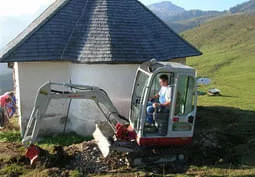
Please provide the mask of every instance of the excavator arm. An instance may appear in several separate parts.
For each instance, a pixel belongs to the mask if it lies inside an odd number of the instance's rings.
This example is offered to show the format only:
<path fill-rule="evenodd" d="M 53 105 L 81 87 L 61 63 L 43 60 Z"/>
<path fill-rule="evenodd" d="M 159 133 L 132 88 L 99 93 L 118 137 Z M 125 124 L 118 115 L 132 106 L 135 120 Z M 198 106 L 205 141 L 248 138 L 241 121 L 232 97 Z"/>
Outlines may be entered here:
<path fill-rule="evenodd" d="M 112 136 L 116 131 L 116 123 L 123 123 L 127 125 L 128 121 L 125 117 L 120 116 L 116 108 L 105 91 L 97 87 L 91 86 L 70 84 L 68 83 L 61 83 L 47 82 L 41 86 L 38 90 L 34 105 L 34 107 L 26 128 L 22 141 L 23 144 L 28 146 L 36 141 L 40 130 L 40 123 L 43 119 L 47 110 L 49 104 L 51 100 L 56 99 L 64 99 L 62 98 L 71 99 L 86 99 L 93 100 L 96 104 L 99 109 L 104 115 L 106 121 L 104 121 L 96 126 L 104 126 L 104 129 L 107 129 L 108 136 Z"/>

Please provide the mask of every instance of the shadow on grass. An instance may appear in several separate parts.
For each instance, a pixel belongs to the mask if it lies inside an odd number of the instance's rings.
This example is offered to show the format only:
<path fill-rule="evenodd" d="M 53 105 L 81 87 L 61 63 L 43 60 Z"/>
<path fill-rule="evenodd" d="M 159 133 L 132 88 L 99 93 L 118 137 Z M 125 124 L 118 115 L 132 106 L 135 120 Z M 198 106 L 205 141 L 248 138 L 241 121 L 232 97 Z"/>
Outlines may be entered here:
<path fill-rule="evenodd" d="M 240 98 L 237 96 L 225 95 L 220 95 L 220 97 L 231 98 Z"/>
<path fill-rule="evenodd" d="M 191 151 L 192 155 L 191 164 L 200 165 L 204 165 L 208 166 L 212 165 L 216 165 L 224 168 L 230 164 L 232 165 L 239 166 L 245 165 L 248 166 L 254 166 L 255 164 L 255 123 L 255 111 L 243 110 L 239 109 L 230 107 L 198 107 L 197 119 L 196 124 L 194 139 L 194 144 L 195 150 Z"/>
<path fill-rule="evenodd" d="M 245 110 L 237 109 L 239 108 L 225 107 L 216 106 L 214 107 L 198 107 L 197 116 L 196 127 L 195 131 L 198 132 L 209 130 L 214 130 L 227 135 L 233 136 L 239 140 L 245 142 L 255 135 L 255 111 Z"/>

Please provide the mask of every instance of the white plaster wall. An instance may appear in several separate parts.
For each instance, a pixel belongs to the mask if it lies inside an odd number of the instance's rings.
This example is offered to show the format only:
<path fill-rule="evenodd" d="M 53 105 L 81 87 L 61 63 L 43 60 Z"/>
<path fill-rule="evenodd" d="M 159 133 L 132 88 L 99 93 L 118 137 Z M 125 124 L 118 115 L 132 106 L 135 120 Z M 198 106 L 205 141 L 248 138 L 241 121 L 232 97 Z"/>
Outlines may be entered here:
<path fill-rule="evenodd" d="M 25 62 L 23 63 L 15 63 L 14 65 L 16 81 L 16 87 L 17 101 L 18 105 L 22 132 L 24 131 L 25 126 L 32 111 L 35 97 L 39 86 L 45 82 L 50 80 L 54 82 L 69 82 L 71 78 L 72 84 L 77 84 L 97 86 L 105 90 L 108 94 L 113 103 L 121 114 L 128 118 L 130 106 L 130 99 L 134 80 L 138 64 L 113 64 L 109 65 L 105 64 L 76 64 L 64 62 Z M 67 120 L 67 131 L 74 131 L 82 135 L 90 135 L 94 130 L 96 121 L 105 119 L 98 109 L 93 101 L 83 100 L 73 100 L 70 109 L 68 119 L 63 115 L 66 113 L 68 105 L 65 101 L 61 103 L 54 103 L 50 105 L 50 110 L 49 115 L 56 110 L 58 110 L 53 117 L 49 116 L 40 124 L 43 129 L 43 133 L 49 133 L 52 131 L 61 132 L 64 128 L 65 120 Z M 179 59 L 174 61 L 184 63 L 185 63 L 186 59 Z"/>
<path fill-rule="evenodd" d="M 16 81 L 16 88 L 17 100 L 19 111 L 22 133 L 23 133 L 29 117 L 32 111 L 37 89 L 45 82 L 50 80 L 54 82 L 69 82 L 71 77 L 72 83 L 97 86 L 104 89 L 109 95 L 114 104 L 122 115 L 128 117 L 130 105 L 130 98 L 136 71 L 139 65 L 133 64 L 114 65 L 96 64 L 79 64 L 51 62 L 26 62 L 24 63 L 15 63 L 14 65 Z M 88 135 L 92 133 L 95 127 L 95 122 L 98 120 L 104 120 L 103 116 L 98 109 L 93 101 L 83 100 L 73 100 L 71 106 L 67 123 L 67 131 L 74 131 L 82 135 Z M 40 125 L 44 134 L 49 133 L 53 131 L 60 132 L 64 129 L 65 117 L 60 113 L 65 113 L 67 110 L 66 104 L 62 103 L 58 104 L 51 104 L 49 110 L 59 110 L 56 112 L 56 116 L 46 118 Z M 57 107 L 61 106 L 61 110 Z M 50 116 L 53 111 L 50 111 Z"/>
<path fill-rule="evenodd" d="M 15 63 L 14 67 L 15 71 L 16 83 L 16 91 L 18 104 L 21 123 L 21 129 L 23 134 L 25 126 L 32 111 L 35 98 L 38 89 L 40 85 L 41 85 L 45 82 L 50 80 L 56 82 L 69 82 L 70 78 L 70 63 L 60 62 L 62 63 L 54 62 L 24 62 L 22 63 Z"/>
<path fill-rule="evenodd" d="M 134 80 L 137 69 L 139 65 L 133 64 L 120 64 L 116 65 L 98 64 L 73 64 L 71 68 L 71 79 L 73 84 L 79 84 L 97 86 L 105 90 L 108 94 L 113 103 L 121 114 L 127 117 L 129 112 L 130 106 L 130 99 Z M 71 105 L 69 117 L 69 129 L 73 130 L 82 135 L 87 135 L 92 133 L 95 127 L 95 121 L 100 120 L 104 120 L 103 116 L 96 107 L 93 102 L 84 100 L 73 100 Z"/>

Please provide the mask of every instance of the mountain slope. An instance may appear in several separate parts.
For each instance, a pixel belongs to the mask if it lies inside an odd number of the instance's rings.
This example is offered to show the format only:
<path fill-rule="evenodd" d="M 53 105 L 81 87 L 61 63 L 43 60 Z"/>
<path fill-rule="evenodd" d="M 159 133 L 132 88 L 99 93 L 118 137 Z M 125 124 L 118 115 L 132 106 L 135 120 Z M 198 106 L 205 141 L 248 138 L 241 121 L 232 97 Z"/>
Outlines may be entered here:
<path fill-rule="evenodd" d="M 164 2 L 156 3 L 152 4 L 148 6 L 149 9 L 162 19 L 165 20 L 172 16 L 174 16 L 182 13 L 185 12 L 185 9 L 180 7 L 176 5 L 175 5 L 169 1 L 162 1 Z"/>
<path fill-rule="evenodd" d="M 216 87 L 222 90 L 223 97 L 209 97 L 205 96 L 200 98 L 199 102 L 203 105 L 228 106 L 251 110 L 255 110 L 255 102 L 253 98 L 255 97 L 255 73 L 254 75 L 255 67 L 255 16 L 251 15 L 232 15 L 211 21 L 198 27 L 184 33 L 181 35 L 201 50 L 204 54 L 203 56 L 191 58 L 188 60 L 188 64 L 198 69 L 199 76 L 212 78 L 213 83 L 208 87 L 202 88 L 204 91 L 211 87 Z"/>
<path fill-rule="evenodd" d="M 247 2 L 236 6 L 232 8 L 230 8 L 230 12 L 233 13 L 255 13 L 255 0 L 251 0 Z"/>
<path fill-rule="evenodd" d="M 175 31 L 179 33 L 192 28 L 198 26 L 206 21 L 211 18 L 219 16 L 223 14 L 225 14 L 225 12 L 213 11 L 191 10 L 187 11 L 185 9 L 175 5 L 169 1 L 163 1 L 163 2 L 152 4 L 147 7 L 160 18 Z"/>
<path fill-rule="evenodd" d="M 149 9 L 153 12 L 175 31 L 178 33 L 191 29 L 205 23 L 206 22 L 213 19 L 224 16 L 225 15 L 229 15 L 229 13 L 234 14 L 244 13 L 246 14 L 255 13 L 255 0 L 250 0 L 250 1 L 243 3 L 233 7 L 228 10 L 224 11 L 212 11 L 192 10 L 186 11 L 186 10 L 180 7 L 175 5 L 169 1 L 165 1 L 160 3 L 153 4 L 148 6 Z"/>
<path fill-rule="evenodd" d="M 223 11 L 222 13 L 218 12 L 218 13 L 214 15 L 207 12 L 203 12 L 204 15 L 197 16 L 187 15 L 193 12 L 191 11 L 189 11 L 184 14 L 179 16 L 176 16 L 177 19 L 181 19 L 179 20 L 174 19 L 176 20 L 167 19 L 169 20 L 164 20 L 166 24 L 170 26 L 172 29 L 178 33 L 180 33 L 193 28 L 199 26 L 204 23 L 215 18 L 219 18 L 224 15 Z M 185 20 L 185 16 L 187 16 L 187 17 Z"/>

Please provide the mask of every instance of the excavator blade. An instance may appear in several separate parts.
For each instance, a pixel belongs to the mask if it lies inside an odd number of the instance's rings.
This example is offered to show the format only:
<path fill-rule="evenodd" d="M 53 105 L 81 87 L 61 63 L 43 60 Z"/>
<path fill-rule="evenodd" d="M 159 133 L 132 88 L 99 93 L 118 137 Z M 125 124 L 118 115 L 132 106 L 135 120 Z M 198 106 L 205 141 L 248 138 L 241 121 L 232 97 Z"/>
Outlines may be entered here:
<path fill-rule="evenodd" d="M 96 128 L 93 134 L 93 136 L 97 144 L 99 149 L 104 157 L 106 157 L 110 154 L 111 150 L 111 147 L 114 141 L 113 138 L 115 132 L 114 131 L 107 121 L 105 121 L 96 124 Z"/>

